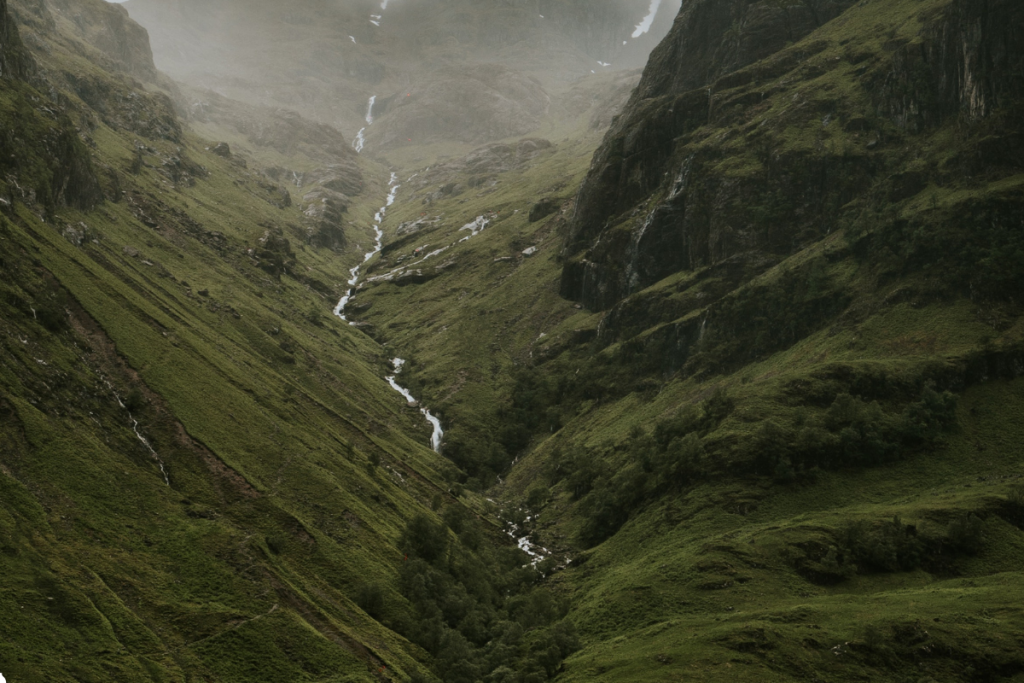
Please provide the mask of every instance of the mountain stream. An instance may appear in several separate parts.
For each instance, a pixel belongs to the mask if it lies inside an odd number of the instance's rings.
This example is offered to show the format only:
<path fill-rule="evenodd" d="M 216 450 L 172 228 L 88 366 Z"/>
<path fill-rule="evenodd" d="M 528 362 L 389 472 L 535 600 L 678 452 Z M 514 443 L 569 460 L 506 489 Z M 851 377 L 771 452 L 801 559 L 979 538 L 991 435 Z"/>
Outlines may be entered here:
<path fill-rule="evenodd" d="M 394 204 L 399 187 L 397 173 L 391 173 L 389 184 L 389 192 L 385 205 L 374 215 L 374 227 L 375 239 L 373 250 L 365 254 L 362 263 L 352 268 L 350 272 L 351 277 L 347 283 L 349 288 L 334 309 L 334 315 L 341 320 L 348 322 L 345 313 L 345 308 L 354 296 L 356 287 L 359 282 L 361 268 L 382 250 L 383 244 L 383 231 L 381 227 L 388 208 Z M 434 451 L 440 453 L 444 432 L 440 419 L 433 415 L 425 408 L 420 408 L 421 412 L 433 428 L 430 445 Z M 401 371 L 406 361 L 400 358 L 395 358 L 392 362 L 394 373 L 386 378 L 390 386 L 405 397 L 409 404 L 418 406 L 419 402 L 413 397 L 409 391 L 398 384 L 396 378 Z"/>

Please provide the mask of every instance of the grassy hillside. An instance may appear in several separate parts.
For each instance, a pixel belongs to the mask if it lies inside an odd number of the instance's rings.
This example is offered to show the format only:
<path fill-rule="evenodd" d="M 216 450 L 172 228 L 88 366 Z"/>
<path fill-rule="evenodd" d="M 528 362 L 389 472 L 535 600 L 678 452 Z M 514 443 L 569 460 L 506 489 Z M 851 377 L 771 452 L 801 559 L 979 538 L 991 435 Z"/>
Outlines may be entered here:
<path fill-rule="evenodd" d="M 716 84 L 714 116 L 687 128 L 672 159 L 700 162 L 711 224 L 763 220 L 766 241 L 752 240 L 736 258 L 701 260 L 632 293 L 606 312 L 594 313 L 559 297 L 565 238 L 592 141 L 577 132 L 525 164 L 496 174 L 478 169 L 482 151 L 424 170 L 402 186 L 400 220 L 423 222 L 396 235 L 357 301 L 376 338 L 411 360 L 417 393 L 451 425 L 445 453 L 461 468 L 464 482 L 506 502 L 506 517 L 527 527 L 552 554 L 550 583 L 568 597 L 584 650 L 570 658 L 558 680 L 1018 680 L 1024 673 L 1020 654 L 1021 464 L 1018 440 L 1024 331 L 1018 299 L 1021 169 L 1012 152 L 1014 99 L 967 123 L 936 119 L 902 127 L 879 113 L 871 90 L 886 78 L 902 78 L 916 49 L 928 55 L 936 28 L 960 10 L 947 3 L 868 3 L 861 3 L 804 39 Z M 621 216 L 610 216 L 593 255 L 629 256 L 629 234 L 665 197 L 655 193 Z M 830 179 L 860 184 L 859 197 L 830 185 L 822 215 L 835 229 L 799 232 L 814 215 L 802 202 Z M 491 221 L 480 234 L 427 260 L 420 258 L 469 234 L 459 229 L 482 215 Z M 646 104 L 654 117 L 688 102 L 681 96 Z M 549 197 L 558 211 L 531 224 L 528 211 Z M 841 165 L 821 178 L 807 165 L 816 159 Z M 984 145 L 1003 139 L 1004 154 Z"/>
<path fill-rule="evenodd" d="M 571 116 L 522 137 L 476 148 L 408 145 L 375 163 L 352 155 L 340 134 L 295 117 L 156 82 L 141 83 L 103 63 L 69 23 L 23 25 L 37 68 L 0 82 L 0 110 L 13 131 L 0 141 L 4 162 L 0 277 L 0 670 L 12 681 L 416 681 L 538 683 L 545 681 L 1022 681 L 1024 518 L 1020 412 L 1024 401 L 1024 322 L 1021 315 L 1021 171 L 1012 98 L 962 117 L 928 119 L 929 71 L 920 64 L 968 0 L 867 1 L 768 56 L 717 77 L 709 107 L 707 91 L 659 96 L 626 111 L 650 136 L 626 134 L 622 118 L 600 139 L 623 82 L 598 77 L 576 89 Z M 383 225 L 385 243 L 347 309 L 352 326 L 330 316 L 353 266 L 362 260 L 393 171 L 400 186 Z M 701 190 L 686 200 L 710 227 L 706 253 L 642 239 L 673 234 L 681 213 L 658 214 L 687 186 Z M 408 360 L 399 381 L 445 422 L 443 456 L 429 449 L 430 426 L 385 380 L 395 356 Z M 560 297 L 578 266 L 588 287 L 621 262 L 637 269 L 611 297 Z M 618 210 L 602 215 L 583 254 L 578 227 L 602 186 Z M 618 177 L 636 198 L 596 183 L 608 163 L 633 170 Z M 187 126 L 172 104 L 200 100 Z"/>
<path fill-rule="evenodd" d="M 444 461 L 429 448 L 429 425 L 383 380 L 390 368 L 387 353 L 365 335 L 330 314 L 371 236 L 372 217 L 386 199 L 388 172 L 368 162 L 353 170 L 350 151 L 332 159 L 324 146 L 285 150 L 248 138 L 245 157 L 185 130 L 163 91 L 97 65 L 87 39 L 63 25 L 56 33 L 40 13 L 40 23 L 22 26 L 36 64 L 31 80 L 0 80 L 0 106 L 12 128 L 3 148 L 17 155 L 5 178 L 0 237 L 2 359 L 0 363 L 0 576 L 0 670 L 12 681 L 433 680 L 434 660 L 417 635 L 425 604 L 403 586 L 425 574 L 466 595 L 471 570 L 488 576 L 468 589 L 487 625 L 508 613 L 504 601 L 535 590 L 536 572 L 487 517 L 483 499 L 473 494 L 457 495 L 442 476 Z M 316 245 L 316 225 L 290 193 L 322 192 L 323 168 L 362 174 L 363 181 L 342 211 L 344 239 L 334 249 Z M 534 635 L 559 616 L 521 610 L 520 634 Z M 490 658 L 496 665 L 529 659 L 529 643 L 514 642 Z M 272 170 L 284 164 L 306 180 L 286 189 Z M 432 533 L 429 545 L 417 545 L 413 522 Z M 286 130 L 316 127 L 290 118 Z M 445 642 L 461 646 L 466 640 L 455 630 Z"/>

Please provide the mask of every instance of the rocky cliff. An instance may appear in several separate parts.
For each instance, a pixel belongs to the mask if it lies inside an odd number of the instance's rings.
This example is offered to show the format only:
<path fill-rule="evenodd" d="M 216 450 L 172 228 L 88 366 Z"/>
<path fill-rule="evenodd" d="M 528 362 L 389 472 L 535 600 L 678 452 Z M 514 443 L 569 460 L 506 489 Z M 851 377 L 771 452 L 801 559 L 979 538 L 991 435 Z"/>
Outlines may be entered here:
<path fill-rule="evenodd" d="M 108 69 L 130 75 L 140 80 L 152 82 L 158 78 L 147 31 L 131 19 L 123 6 L 99 0 L 14 0 L 10 5 L 17 21 L 36 31 L 46 31 L 49 39 L 79 52 L 86 51 L 90 59 Z"/>
<path fill-rule="evenodd" d="M 0 108 L 4 116 L 4 125 L 0 139 L 0 204 L 10 208 L 15 201 L 21 201 L 47 212 L 65 206 L 83 209 L 91 208 L 103 200 L 103 196 L 90 156 L 64 106 L 42 96 L 29 85 L 28 80 L 35 81 L 35 62 L 23 46 L 18 28 L 8 11 L 6 2 L 0 2 Z"/>
<path fill-rule="evenodd" d="M 23 50 L 17 28 L 9 15 L 6 0 L 0 0 L 0 78 L 22 78 L 26 75 L 29 68 L 29 61 Z"/>
<path fill-rule="evenodd" d="M 931 183 L 950 185 L 975 174 L 1020 166 L 1018 135 L 997 122 L 1010 115 L 1021 95 L 1022 8 L 1014 2 L 973 0 L 924 3 L 912 20 L 873 37 L 860 33 L 871 21 L 884 22 L 886 10 L 877 3 L 827 2 L 789 4 L 736 0 L 728 3 L 697 1 L 685 5 L 668 37 L 656 50 L 631 101 L 607 135 L 582 188 L 566 244 L 561 293 L 594 309 L 604 309 L 674 273 L 731 263 L 737 278 L 746 279 L 839 228 L 867 203 L 896 204 L 916 196 Z M 954 161 L 935 152 L 935 137 L 960 124 L 965 138 Z"/>

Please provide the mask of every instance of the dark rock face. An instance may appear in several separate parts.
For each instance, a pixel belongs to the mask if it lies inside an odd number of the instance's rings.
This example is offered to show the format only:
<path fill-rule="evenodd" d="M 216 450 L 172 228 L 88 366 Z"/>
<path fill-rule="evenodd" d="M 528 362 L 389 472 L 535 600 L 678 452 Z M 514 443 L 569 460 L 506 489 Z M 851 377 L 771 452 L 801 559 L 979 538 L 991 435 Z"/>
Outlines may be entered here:
<path fill-rule="evenodd" d="M 229 159 L 232 158 L 232 153 L 229 144 L 221 142 L 222 143 L 218 143 L 209 150 L 213 153 L 218 156 Z"/>
<path fill-rule="evenodd" d="M 537 222 L 559 210 L 561 203 L 556 199 L 550 197 L 542 199 L 532 206 L 528 217 L 529 223 Z"/>
<path fill-rule="evenodd" d="M 801 3 L 780 3 L 763 0 L 696 0 L 685 3 L 670 33 L 653 53 L 633 100 L 637 101 L 696 89 L 713 83 L 723 76 L 774 54 L 790 43 L 798 41 L 854 4 L 854 0 L 811 0 Z"/>
<path fill-rule="evenodd" d="M 140 90 L 128 91 L 123 83 L 94 74 L 66 74 L 67 83 L 82 100 L 112 127 L 131 131 L 150 139 L 162 139 L 180 142 L 182 138 L 182 128 L 170 98 L 162 93 L 151 93 Z"/>
<path fill-rule="evenodd" d="M 127 10 L 119 4 L 111 4 L 101 0 L 45 0 L 63 18 L 73 23 L 77 34 L 81 36 L 107 59 L 115 69 L 144 81 L 155 81 L 158 75 L 153 59 L 148 31 L 130 18 Z"/>
<path fill-rule="evenodd" d="M 1010 106 L 1019 100 L 1024 89 L 1024 5 L 1003 0 L 958 0 L 950 6 L 943 20 L 934 22 L 926 28 L 923 45 L 899 49 L 892 70 L 880 87 L 879 111 L 904 128 L 917 133 L 952 116 L 961 116 L 966 122 L 976 122 L 986 117 L 998 108 Z"/>
<path fill-rule="evenodd" d="M 303 198 L 304 214 L 309 221 L 309 243 L 313 246 L 339 250 L 345 246 L 347 241 L 344 229 L 346 213 L 350 203 L 349 197 L 342 193 L 322 187 L 307 194 Z"/>
<path fill-rule="evenodd" d="M 626 109 L 610 129 L 582 187 L 566 243 L 561 293 L 595 310 L 609 309 L 630 295 L 678 271 L 690 271 L 738 259 L 751 264 L 774 263 L 841 227 L 845 208 L 855 200 L 901 201 L 920 193 L 935 177 L 905 160 L 893 143 L 904 136 L 922 134 L 956 119 L 973 126 L 999 109 L 1007 122 L 987 144 L 945 171 L 947 175 L 982 172 L 994 162 L 1019 166 L 1024 160 L 1024 145 L 1005 111 L 1017 111 L 1024 89 L 1024 7 L 1009 0 L 959 0 L 925 20 L 920 42 L 892 41 L 881 53 L 860 54 L 824 40 L 797 42 L 820 25 L 852 9 L 850 0 L 826 0 L 785 8 L 776 3 L 745 0 L 686 2 L 670 34 L 656 51 Z M 799 90 L 798 84 L 839 68 L 856 71 L 856 100 L 845 93 L 830 98 Z M 793 129 L 843 132 L 844 149 L 836 152 L 822 132 L 816 146 L 792 144 Z M 786 93 L 784 107 L 769 101 L 780 92 Z M 727 164 L 738 159 L 748 165 L 738 171 Z"/>
<path fill-rule="evenodd" d="M 23 50 L 15 23 L 9 13 L 6 0 L 0 0 L 0 78 L 25 78 L 30 71 L 31 64 L 29 59 Z"/>

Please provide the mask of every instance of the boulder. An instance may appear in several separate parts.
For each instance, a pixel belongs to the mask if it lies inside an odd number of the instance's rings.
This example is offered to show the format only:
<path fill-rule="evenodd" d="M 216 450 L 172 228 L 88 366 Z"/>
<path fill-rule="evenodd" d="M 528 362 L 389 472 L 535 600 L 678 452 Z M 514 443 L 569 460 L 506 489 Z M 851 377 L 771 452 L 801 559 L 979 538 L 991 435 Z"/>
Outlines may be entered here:
<path fill-rule="evenodd" d="M 543 219 L 559 210 L 561 205 L 560 201 L 554 198 L 545 198 L 540 200 L 535 204 L 531 208 L 528 219 L 531 223 L 537 222 Z"/>
<path fill-rule="evenodd" d="M 209 149 L 212 153 L 223 158 L 229 159 L 233 157 L 229 144 L 224 142 L 221 142 Z"/>

